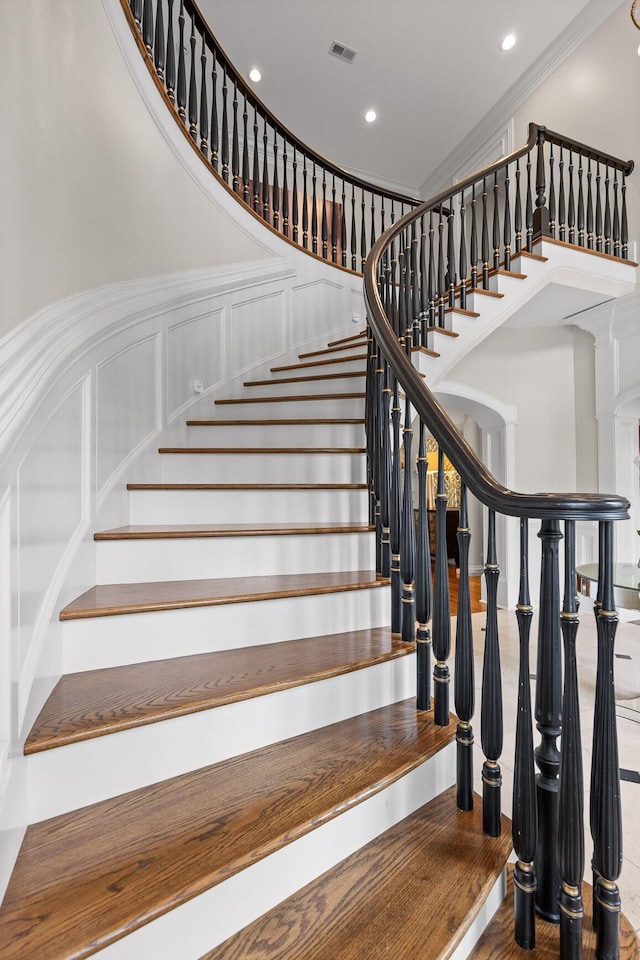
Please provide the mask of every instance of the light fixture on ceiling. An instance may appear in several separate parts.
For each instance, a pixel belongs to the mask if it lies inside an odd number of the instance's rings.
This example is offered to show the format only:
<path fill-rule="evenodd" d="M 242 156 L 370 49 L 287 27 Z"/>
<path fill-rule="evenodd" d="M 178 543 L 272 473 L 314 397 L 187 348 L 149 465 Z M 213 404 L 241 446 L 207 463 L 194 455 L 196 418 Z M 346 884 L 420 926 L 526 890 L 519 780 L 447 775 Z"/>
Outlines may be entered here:
<path fill-rule="evenodd" d="M 516 41 L 516 37 L 512 34 L 508 34 L 510 35 L 505 36 L 501 44 L 501 50 L 506 51 L 511 50 L 515 45 Z"/>
<path fill-rule="evenodd" d="M 249 79 L 253 82 L 259 82 L 261 79 L 261 71 L 255 67 L 250 70 L 249 75 Z"/>
<path fill-rule="evenodd" d="M 365 122 L 372 123 L 376 120 L 377 116 L 376 112 L 372 109 L 369 109 L 365 114 Z"/>

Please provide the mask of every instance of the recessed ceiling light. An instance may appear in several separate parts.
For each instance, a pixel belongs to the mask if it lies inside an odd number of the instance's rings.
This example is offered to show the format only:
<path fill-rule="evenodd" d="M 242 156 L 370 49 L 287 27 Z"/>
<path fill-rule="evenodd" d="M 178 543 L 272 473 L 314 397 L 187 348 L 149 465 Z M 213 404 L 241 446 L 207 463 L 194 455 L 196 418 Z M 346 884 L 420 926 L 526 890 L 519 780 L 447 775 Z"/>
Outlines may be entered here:
<path fill-rule="evenodd" d="M 507 51 L 513 48 L 516 42 L 516 37 L 512 34 L 508 34 L 503 40 L 501 44 L 502 50 Z"/>
<path fill-rule="evenodd" d="M 638 48 L 637 54 L 638 52 L 639 57 L 640 55 L 640 45 Z"/>
<path fill-rule="evenodd" d="M 255 67 L 250 70 L 249 76 L 250 80 L 254 82 L 259 82 L 261 79 L 261 74 L 260 70 Z"/>
<path fill-rule="evenodd" d="M 371 123 L 375 121 L 377 116 L 376 112 L 372 109 L 369 109 L 365 114 L 365 118 L 366 122 Z"/>

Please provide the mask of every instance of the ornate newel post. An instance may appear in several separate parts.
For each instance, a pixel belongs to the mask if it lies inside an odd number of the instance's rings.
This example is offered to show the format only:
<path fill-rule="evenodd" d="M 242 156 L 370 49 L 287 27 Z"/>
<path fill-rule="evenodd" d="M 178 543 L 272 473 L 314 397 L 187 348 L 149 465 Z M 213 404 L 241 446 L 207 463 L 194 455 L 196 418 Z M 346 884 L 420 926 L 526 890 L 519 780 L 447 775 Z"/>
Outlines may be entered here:
<path fill-rule="evenodd" d="M 537 799 L 539 832 L 535 863 L 538 882 L 536 897 L 536 911 L 546 919 L 555 923 L 559 921 L 558 893 L 560 882 L 557 851 L 558 819 L 558 797 L 560 756 L 556 741 L 561 732 L 561 715 L 562 697 L 558 547 L 562 537 L 558 520 L 543 520 L 539 534 L 542 544 L 541 578 L 535 714 L 541 741 L 535 752 L 539 773 L 537 779 Z"/>
<path fill-rule="evenodd" d="M 535 208 L 533 214 L 533 237 L 550 236 L 550 223 L 549 208 L 545 205 L 546 201 L 545 194 L 546 187 L 545 182 L 545 167 L 544 154 L 545 132 L 544 128 L 539 128 L 537 136 L 536 177 L 535 185 L 536 195 Z"/>
<path fill-rule="evenodd" d="M 518 859 L 514 870 L 514 900 L 515 940 L 522 948 L 535 949 L 535 905 L 536 879 L 534 860 L 537 842 L 537 818 L 530 679 L 529 639 L 533 610 L 530 602 L 528 564 L 528 521 L 524 518 L 520 522 L 520 589 L 516 611 L 519 633 L 519 676 L 514 773 L 512 830 L 514 849 Z"/>
<path fill-rule="evenodd" d="M 604 520 L 600 525 L 600 541 L 599 572 L 602 583 L 602 604 L 597 621 L 598 653 L 592 761 L 590 821 L 594 847 L 593 861 L 594 879 L 594 918 L 597 932 L 596 951 L 597 960 L 618 960 L 620 944 L 620 924 L 621 902 L 617 882 L 622 864 L 622 844 L 621 809 L 614 681 L 614 643 L 618 620 L 615 608 L 613 580 L 613 522 Z"/>

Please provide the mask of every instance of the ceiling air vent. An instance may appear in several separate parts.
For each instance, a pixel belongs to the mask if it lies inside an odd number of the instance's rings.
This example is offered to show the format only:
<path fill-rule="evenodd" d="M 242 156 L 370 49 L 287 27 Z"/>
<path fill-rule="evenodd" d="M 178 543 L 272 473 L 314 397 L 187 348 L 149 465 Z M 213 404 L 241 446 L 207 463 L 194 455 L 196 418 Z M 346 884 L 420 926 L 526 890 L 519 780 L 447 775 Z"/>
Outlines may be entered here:
<path fill-rule="evenodd" d="M 347 63 L 352 64 L 357 54 L 357 51 L 340 42 L 334 41 L 331 45 L 329 52 L 333 55 Z"/>

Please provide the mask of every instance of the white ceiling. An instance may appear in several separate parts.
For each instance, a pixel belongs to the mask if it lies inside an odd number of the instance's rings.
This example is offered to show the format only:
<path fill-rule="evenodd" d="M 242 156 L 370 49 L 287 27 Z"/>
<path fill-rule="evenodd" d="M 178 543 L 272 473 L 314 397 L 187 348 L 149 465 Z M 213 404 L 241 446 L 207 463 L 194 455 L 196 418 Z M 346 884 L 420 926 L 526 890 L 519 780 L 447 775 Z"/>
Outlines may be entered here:
<path fill-rule="evenodd" d="M 521 91 L 531 92 L 536 77 L 541 78 L 625 0 L 419 0 L 253 0 L 200 0 L 199 7 L 229 58 L 246 78 L 253 65 L 260 68 L 263 80 L 254 86 L 259 96 L 289 129 L 308 145 L 341 166 L 407 188 L 413 195 L 488 113 L 512 113 Z M 359 51 L 352 66 L 327 53 L 335 40 Z M 509 52 L 502 52 L 500 42 L 507 33 L 516 34 L 518 44 Z M 370 107 L 379 114 L 376 123 L 367 125 L 362 115 Z"/>

